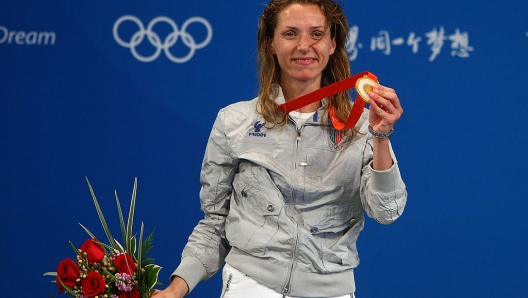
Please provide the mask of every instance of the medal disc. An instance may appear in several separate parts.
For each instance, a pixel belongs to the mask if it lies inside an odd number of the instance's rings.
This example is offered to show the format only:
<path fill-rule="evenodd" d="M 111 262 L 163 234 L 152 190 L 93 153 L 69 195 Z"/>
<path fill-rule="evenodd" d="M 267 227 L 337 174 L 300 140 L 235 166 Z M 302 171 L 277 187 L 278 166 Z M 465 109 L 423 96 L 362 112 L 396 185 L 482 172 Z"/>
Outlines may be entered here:
<path fill-rule="evenodd" d="M 371 78 L 367 76 L 363 76 L 356 81 L 356 85 L 355 88 L 357 93 L 361 98 L 361 99 L 367 103 L 370 101 L 370 96 L 367 94 L 372 91 L 374 85 L 378 85 L 378 82 L 375 81 Z"/>

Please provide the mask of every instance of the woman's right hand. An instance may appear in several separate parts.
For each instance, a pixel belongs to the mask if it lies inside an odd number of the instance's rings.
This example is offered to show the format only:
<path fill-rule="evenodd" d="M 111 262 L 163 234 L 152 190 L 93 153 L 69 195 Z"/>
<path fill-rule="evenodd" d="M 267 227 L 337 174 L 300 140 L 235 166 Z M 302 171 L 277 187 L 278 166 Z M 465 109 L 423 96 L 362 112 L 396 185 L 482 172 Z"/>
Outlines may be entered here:
<path fill-rule="evenodd" d="M 181 277 L 177 276 L 175 277 L 174 277 L 171 283 L 166 289 L 162 290 L 155 290 L 155 291 L 151 296 L 151 297 L 158 298 L 181 298 L 185 296 L 189 291 L 189 289 L 187 283 Z"/>

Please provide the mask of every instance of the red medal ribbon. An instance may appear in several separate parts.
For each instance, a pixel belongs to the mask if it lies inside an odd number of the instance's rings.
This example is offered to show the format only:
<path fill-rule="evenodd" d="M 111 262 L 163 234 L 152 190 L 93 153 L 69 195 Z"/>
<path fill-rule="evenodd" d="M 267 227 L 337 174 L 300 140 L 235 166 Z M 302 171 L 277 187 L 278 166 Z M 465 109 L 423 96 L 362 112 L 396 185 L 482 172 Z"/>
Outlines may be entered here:
<path fill-rule="evenodd" d="M 365 71 L 343 80 L 321 88 L 283 104 L 279 105 L 279 109 L 286 113 L 299 109 L 310 104 L 354 87 L 359 78 L 367 76 L 377 82 L 378 80 L 377 76 L 369 72 Z M 358 95 L 353 105 L 345 125 L 335 116 L 335 112 L 330 107 L 330 119 L 335 129 L 340 130 L 356 127 L 355 126 L 361 115 L 366 104 L 366 102 Z"/>

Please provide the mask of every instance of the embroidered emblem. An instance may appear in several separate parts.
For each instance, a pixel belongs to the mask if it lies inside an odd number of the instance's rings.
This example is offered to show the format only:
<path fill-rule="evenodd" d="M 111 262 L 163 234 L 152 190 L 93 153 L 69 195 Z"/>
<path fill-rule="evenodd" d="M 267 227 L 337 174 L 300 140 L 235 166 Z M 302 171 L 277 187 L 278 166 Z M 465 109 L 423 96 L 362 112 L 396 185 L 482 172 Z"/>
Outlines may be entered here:
<path fill-rule="evenodd" d="M 253 126 L 254 126 L 254 132 L 250 132 L 249 135 L 249 136 L 256 137 L 266 137 L 266 134 L 261 132 L 262 127 L 266 124 L 264 123 L 260 123 L 260 121 L 256 121 L 258 122 L 255 122 Z"/>
<path fill-rule="evenodd" d="M 258 132 L 256 133 L 260 132 L 261 129 L 264 124 L 265 123 L 260 123 L 260 121 L 256 121 L 258 122 L 255 122 L 254 126 L 255 130 L 255 132 Z"/>
<path fill-rule="evenodd" d="M 339 131 L 333 128 L 334 127 L 329 127 L 327 131 L 330 141 L 329 147 L 333 149 L 333 150 L 340 151 L 343 147 L 343 137 L 344 135 L 342 131 Z"/>

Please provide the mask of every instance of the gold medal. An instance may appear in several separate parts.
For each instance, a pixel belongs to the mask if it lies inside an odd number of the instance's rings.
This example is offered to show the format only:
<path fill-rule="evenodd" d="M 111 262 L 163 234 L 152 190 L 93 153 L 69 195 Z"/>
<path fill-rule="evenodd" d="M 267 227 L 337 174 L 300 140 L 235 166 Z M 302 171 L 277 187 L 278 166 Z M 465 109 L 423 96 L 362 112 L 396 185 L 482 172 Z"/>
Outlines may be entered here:
<path fill-rule="evenodd" d="M 367 94 L 372 91 L 374 85 L 378 85 L 379 83 L 375 81 L 371 78 L 365 75 L 357 80 L 355 88 L 357 93 L 361 98 L 361 99 L 367 103 L 370 101 L 370 96 Z"/>

